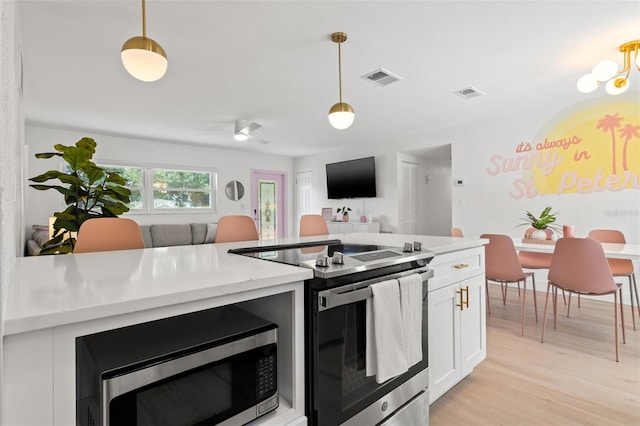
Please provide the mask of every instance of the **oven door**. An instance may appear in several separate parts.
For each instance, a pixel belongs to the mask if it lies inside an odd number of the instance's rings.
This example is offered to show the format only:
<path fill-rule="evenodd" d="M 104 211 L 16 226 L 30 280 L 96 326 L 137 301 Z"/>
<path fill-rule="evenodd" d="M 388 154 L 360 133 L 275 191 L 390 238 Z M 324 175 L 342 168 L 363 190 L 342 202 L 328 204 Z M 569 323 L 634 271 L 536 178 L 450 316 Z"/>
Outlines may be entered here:
<path fill-rule="evenodd" d="M 382 421 L 428 387 L 427 336 L 427 280 L 432 274 L 431 270 L 422 269 L 384 276 L 327 290 L 314 292 L 313 303 L 313 333 L 310 353 L 311 382 L 312 394 L 308 404 L 313 403 L 313 410 L 309 412 L 311 425 L 365 424 L 374 425 Z M 407 372 L 381 384 L 376 383 L 375 376 L 366 377 L 366 301 L 371 295 L 370 284 L 415 273 L 422 272 L 423 282 L 423 301 L 422 334 L 423 359 L 411 367 Z"/>

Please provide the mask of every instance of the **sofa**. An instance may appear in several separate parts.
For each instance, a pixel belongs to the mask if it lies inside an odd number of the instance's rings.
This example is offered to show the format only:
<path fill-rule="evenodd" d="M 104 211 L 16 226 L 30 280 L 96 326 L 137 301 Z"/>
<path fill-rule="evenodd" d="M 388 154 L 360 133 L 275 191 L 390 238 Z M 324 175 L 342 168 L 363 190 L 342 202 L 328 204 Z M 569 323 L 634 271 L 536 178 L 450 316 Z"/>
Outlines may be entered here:
<path fill-rule="evenodd" d="M 176 246 L 180 245 L 203 244 L 214 243 L 217 231 L 217 223 L 193 223 L 189 224 L 163 224 L 141 225 L 139 226 L 144 242 L 146 248 Z M 25 255 L 38 255 L 43 245 L 48 239 L 48 230 L 41 227 L 35 227 L 35 230 L 27 241 Z"/>

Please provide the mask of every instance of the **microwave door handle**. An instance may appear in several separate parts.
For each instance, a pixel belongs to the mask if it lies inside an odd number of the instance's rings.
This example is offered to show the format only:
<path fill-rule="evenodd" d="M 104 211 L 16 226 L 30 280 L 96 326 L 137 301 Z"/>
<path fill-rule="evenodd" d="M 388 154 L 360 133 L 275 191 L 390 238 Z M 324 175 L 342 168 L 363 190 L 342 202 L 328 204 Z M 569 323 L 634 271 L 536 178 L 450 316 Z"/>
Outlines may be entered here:
<path fill-rule="evenodd" d="M 365 300 L 372 297 L 372 291 L 370 287 L 365 287 L 360 289 L 351 291 L 341 292 L 336 292 L 331 290 L 320 292 L 318 296 L 318 310 L 319 312 L 336 307 L 348 304 L 350 304 Z"/>

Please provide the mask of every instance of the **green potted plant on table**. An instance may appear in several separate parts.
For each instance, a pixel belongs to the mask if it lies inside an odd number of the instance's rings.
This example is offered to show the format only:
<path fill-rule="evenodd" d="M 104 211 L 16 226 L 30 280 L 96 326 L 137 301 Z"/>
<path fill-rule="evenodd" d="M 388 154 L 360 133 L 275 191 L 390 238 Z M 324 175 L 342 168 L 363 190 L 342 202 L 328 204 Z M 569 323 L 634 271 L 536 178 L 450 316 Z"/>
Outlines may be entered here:
<path fill-rule="evenodd" d="M 552 207 L 548 205 L 541 213 L 538 218 L 528 211 L 525 211 L 527 217 L 521 219 L 525 221 L 517 226 L 528 226 L 534 228 L 535 230 L 531 236 L 531 238 L 541 240 L 547 240 L 547 235 L 545 231 L 548 228 L 555 232 L 559 232 L 560 228 L 557 224 L 555 224 L 557 212 L 552 212 Z"/>
<path fill-rule="evenodd" d="M 107 171 L 91 161 L 96 150 L 96 143 L 93 139 L 85 137 L 76 142 L 75 146 L 67 146 L 59 144 L 53 145 L 56 152 L 35 154 L 36 158 L 46 159 L 60 156 L 67 164 L 65 171 L 51 170 L 28 180 L 37 183 L 30 186 L 37 190 L 55 190 L 63 195 L 67 208 L 63 211 L 54 213 L 56 219 L 53 225 L 54 232 L 52 238 L 44 244 L 40 254 L 72 253 L 75 243 L 75 236 L 83 222 L 89 219 L 100 217 L 116 217 L 130 209 L 125 205 L 130 202 L 131 191 L 125 187 L 126 180 L 117 173 Z M 50 180 L 57 180 L 62 184 L 46 185 L 41 184 Z"/>
<path fill-rule="evenodd" d="M 343 218 L 343 222 L 348 222 L 349 220 L 349 212 L 352 210 L 348 207 L 345 206 L 343 207 L 338 208 L 336 212 L 338 213 L 342 212 Z"/>

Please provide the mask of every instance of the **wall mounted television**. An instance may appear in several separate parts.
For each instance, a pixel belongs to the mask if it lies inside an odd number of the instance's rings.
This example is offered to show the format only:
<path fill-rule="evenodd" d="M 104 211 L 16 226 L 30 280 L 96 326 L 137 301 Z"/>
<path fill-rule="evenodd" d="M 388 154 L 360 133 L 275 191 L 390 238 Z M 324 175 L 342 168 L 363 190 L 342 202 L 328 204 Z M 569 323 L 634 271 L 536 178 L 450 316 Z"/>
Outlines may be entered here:
<path fill-rule="evenodd" d="M 358 159 L 326 164 L 326 171 L 328 199 L 361 198 L 372 198 L 376 196 L 375 157 L 368 157 Z"/>

